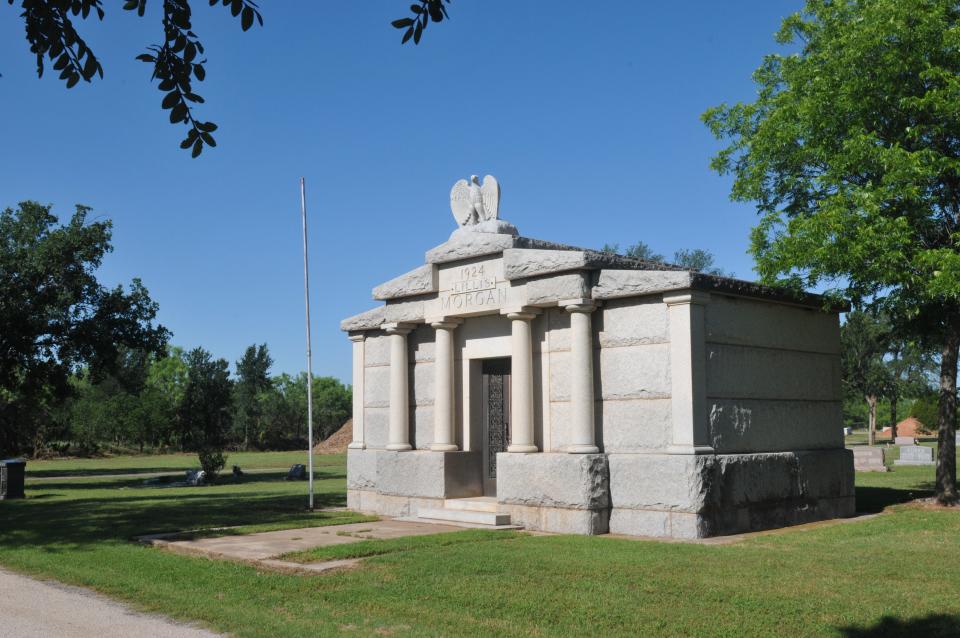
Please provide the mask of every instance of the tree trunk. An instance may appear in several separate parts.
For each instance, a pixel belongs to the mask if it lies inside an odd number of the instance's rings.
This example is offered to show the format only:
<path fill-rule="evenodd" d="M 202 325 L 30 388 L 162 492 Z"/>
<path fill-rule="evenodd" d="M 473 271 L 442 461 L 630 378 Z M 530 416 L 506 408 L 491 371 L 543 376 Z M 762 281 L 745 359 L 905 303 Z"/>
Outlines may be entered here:
<path fill-rule="evenodd" d="M 891 434 L 891 441 L 895 441 L 897 434 L 897 422 L 898 418 L 897 414 L 898 398 L 895 396 L 890 398 Z"/>
<path fill-rule="evenodd" d="M 956 485 L 956 457 L 955 430 L 957 403 L 957 381 L 958 349 L 960 349 L 960 322 L 954 320 L 948 322 L 941 358 L 939 411 L 938 455 L 936 469 L 936 498 L 942 504 L 955 504 L 960 498 Z"/>
<path fill-rule="evenodd" d="M 868 445 L 872 446 L 875 445 L 876 434 L 877 408 L 878 398 L 872 395 L 865 397 L 869 407 L 868 424 Z"/>

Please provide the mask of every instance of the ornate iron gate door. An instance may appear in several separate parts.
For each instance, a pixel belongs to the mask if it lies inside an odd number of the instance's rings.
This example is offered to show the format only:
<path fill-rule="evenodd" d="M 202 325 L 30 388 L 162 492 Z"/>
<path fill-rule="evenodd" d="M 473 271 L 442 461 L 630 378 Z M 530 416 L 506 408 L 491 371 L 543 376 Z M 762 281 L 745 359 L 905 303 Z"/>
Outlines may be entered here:
<path fill-rule="evenodd" d="M 491 496 L 496 494 L 496 454 L 506 450 L 510 439 L 510 358 L 484 360 L 482 366 L 483 433 L 483 461 L 484 493 Z"/>

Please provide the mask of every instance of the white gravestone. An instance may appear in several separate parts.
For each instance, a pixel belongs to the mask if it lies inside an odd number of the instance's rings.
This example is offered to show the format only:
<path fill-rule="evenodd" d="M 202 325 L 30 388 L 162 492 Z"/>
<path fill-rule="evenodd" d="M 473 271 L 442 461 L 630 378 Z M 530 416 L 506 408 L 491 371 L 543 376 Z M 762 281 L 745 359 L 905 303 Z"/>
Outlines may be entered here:
<path fill-rule="evenodd" d="M 900 447 L 900 459 L 894 462 L 895 465 L 916 465 L 925 466 L 934 465 L 933 456 L 933 448 L 922 446 L 911 445 Z"/>
<path fill-rule="evenodd" d="M 879 447 L 863 446 L 854 446 L 850 448 L 853 453 L 855 471 L 868 471 L 885 472 L 889 470 L 884 463 L 884 449 Z"/>
<path fill-rule="evenodd" d="M 895 444 L 901 446 L 914 446 L 916 441 L 914 437 L 906 436 L 897 436 L 895 440 Z"/>

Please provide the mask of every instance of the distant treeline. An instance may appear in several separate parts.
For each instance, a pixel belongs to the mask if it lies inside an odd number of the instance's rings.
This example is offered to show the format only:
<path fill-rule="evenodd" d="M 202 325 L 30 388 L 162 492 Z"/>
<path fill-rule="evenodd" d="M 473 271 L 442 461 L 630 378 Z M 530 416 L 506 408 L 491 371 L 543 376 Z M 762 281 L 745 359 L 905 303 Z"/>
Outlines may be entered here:
<path fill-rule="evenodd" d="M 85 370 L 71 376 L 72 394 L 35 431 L 33 453 L 88 454 L 114 449 L 186 451 L 204 447 L 196 438 L 211 429 L 200 424 L 216 422 L 216 448 L 274 450 L 301 448 L 307 446 L 307 373 L 270 375 L 271 359 L 266 344 L 248 347 L 236 364 L 236 374 L 230 376 L 226 359 L 214 359 L 203 348 L 189 351 L 169 346 L 164 357 L 133 350 L 123 350 L 115 372 L 97 378 Z M 333 377 L 313 378 L 314 410 L 314 440 L 319 441 L 333 433 L 351 416 L 352 390 Z"/>

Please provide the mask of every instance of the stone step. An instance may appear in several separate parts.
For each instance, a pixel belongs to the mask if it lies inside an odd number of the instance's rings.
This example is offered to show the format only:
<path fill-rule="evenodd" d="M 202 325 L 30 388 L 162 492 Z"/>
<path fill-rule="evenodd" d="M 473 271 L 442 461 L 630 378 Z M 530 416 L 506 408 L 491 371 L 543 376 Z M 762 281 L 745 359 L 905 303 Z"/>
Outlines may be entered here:
<path fill-rule="evenodd" d="M 445 521 L 457 523 L 465 523 L 494 526 L 510 525 L 510 515 L 493 512 L 459 509 L 435 508 L 421 508 L 418 512 L 418 518 L 436 521 Z"/>
<path fill-rule="evenodd" d="M 496 513 L 498 509 L 497 500 L 493 497 L 473 497 L 469 498 L 447 499 L 444 502 L 444 509 L 459 510 L 465 510 Z"/>

